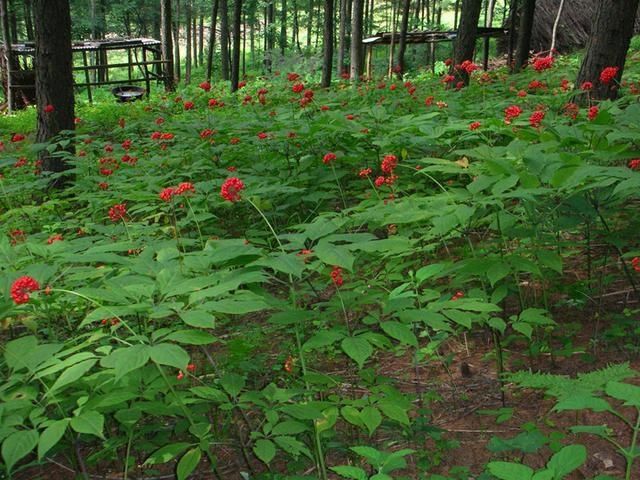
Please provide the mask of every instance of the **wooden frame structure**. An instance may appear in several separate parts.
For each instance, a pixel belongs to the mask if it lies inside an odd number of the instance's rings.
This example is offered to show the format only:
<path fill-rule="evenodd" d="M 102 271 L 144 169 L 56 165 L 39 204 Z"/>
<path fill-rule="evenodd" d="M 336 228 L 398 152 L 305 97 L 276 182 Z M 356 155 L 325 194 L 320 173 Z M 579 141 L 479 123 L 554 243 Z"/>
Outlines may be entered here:
<path fill-rule="evenodd" d="M 167 61 L 161 59 L 160 41 L 147 38 L 137 38 L 133 39 L 108 39 L 77 42 L 72 45 L 72 52 L 75 58 L 78 54 L 82 59 L 82 65 L 73 67 L 73 72 L 83 72 L 85 81 L 75 84 L 75 88 L 86 88 L 89 101 L 93 101 L 92 87 L 138 83 L 144 83 L 148 97 L 153 79 L 158 82 L 164 81 L 167 74 L 165 67 Z M 35 84 L 19 83 L 13 80 L 28 77 L 24 74 L 32 68 L 35 57 L 35 45 L 32 41 L 11 45 L 9 49 L 5 48 L 5 62 L 7 90 L 7 99 L 14 99 L 17 91 L 28 90 L 35 90 Z M 127 62 L 109 63 L 108 52 L 121 51 L 126 52 Z M 110 70 L 127 68 L 127 80 L 110 79 Z M 11 64 L 19 66 L 19 70 L 14 70 L 8 67 Z M 135 66 L 139 71 L 139 75 L 135 77 L 134 72 Z M 9 101 L 9 109 L 11 110 L 13 101 Z M 13 58 L 7 58 L 7 53 Z"/>
<path fill-rule="evenodd" d="M 406 32 L 406 44 L 431 44 L 433 49 L 436 44 L 442 42 L 453 42 L 457 36 L 457 30 L 450 30 L 448 31 L 418 31 Z M 373 36 L 363 39 L 363 43 L 365 48 L 366 64 L 366 73 L 367 77 L 371 78 L 372 70 L 372 51 L 374 46 L 379 45 L 389 45 L 399 43 L 400 39 L 400 32 L 380 32 Z M 509 29 L 501 28 L 478 27 L 476 38 L 484 38 L 486 42 L 493 37 L 503 37 L 509 35 Z M 486 70 L 488 65 L 488 56 L 489 52 L 487 43 L 485 43 L 483 68 Z"/>

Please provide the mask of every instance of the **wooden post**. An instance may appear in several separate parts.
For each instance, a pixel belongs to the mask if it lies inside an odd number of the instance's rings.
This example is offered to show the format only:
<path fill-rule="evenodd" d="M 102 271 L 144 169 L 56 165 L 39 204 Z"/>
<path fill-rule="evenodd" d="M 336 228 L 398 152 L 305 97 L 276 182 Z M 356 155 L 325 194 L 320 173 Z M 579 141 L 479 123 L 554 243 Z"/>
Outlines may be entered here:
<path fill-rule="evenodd" d="M 87 84 L 87 89 L 88 99 L 91 104 L 92 102 L 92 94 L 91 87 L 90 82 L 91 84 L 90 77 L 89 68 L 85 68 L 85 80 Z M 83 63 L 84 67 L 88 67 L 88 58 L 87 53 L 84 49 L 82 52 L 83 59 Z"/>
<path fill-rule="evenodd" d="M 372 59 L 373 45 L 367 45 L 366 50 L 366 73 L 367 79 L 369 82 L 372 78 Z"/>
<path fill-rule="evenodd" d="M 142 54 L 144 67 L 144 72 L 145 84 L 147 92 L 146 91 L 148 99 L 150 95 L 150 78 L 147 60 L 147 50 L 145 46 L 143 46 L 142 49 Z"/>
<path fill-rule="evenodd" d="M 0 10 L 1 24 L 4 41 L 4 53 L 6 56 L 7 80 L 7 94 L 8 112 L 12 114 L 13 108 L 12 74 L 15 70 L 15 69 L 12 51 L 11 39 L 9 23 L 9 16 L 7 0 L 0 0 Z"/>

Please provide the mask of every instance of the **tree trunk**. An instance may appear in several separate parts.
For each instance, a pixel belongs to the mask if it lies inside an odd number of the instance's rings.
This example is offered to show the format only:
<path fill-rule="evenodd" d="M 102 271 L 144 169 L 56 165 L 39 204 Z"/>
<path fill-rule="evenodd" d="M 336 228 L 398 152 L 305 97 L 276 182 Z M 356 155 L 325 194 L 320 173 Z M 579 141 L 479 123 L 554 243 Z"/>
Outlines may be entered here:
<path fill-rule="evenodd" d="M 329 87 L 331 83 L 331 77 L 333 65 L 333 18 L 333 0 L 325 0 L 324 5 L 324 15 L 323 38 L 323 62 L 321 86 L 325 88 Z"/>
<path fill-rule="evenodd" d="M 459 65 L 466 60 L 472 61 L 475 48 L 478 23 L 482 4 L 482 0 L 463 0 L 461 10 L 460 23 L 454 45 L 454 66 Z M 469 79 L 469 75 L 464 71 L 456 70 L 455 71 L 456 77 L 466 85 L 468 85 Z"/>
<path fill-rule="evenodd" d="M 284 56 L 287 48 L 287 32 L 286 28 L 287 18 L 287 0 L 282 0 L 281 8 L 280 43 L 280 50 L 282 55 Z"/>
<path fill-rule="evenodd" d="M 309 0 L 308 5 L 308 13 L 307 11 L 308 16 L 307 21 L 307 43 L 306 41 L 307 49 L 311 47 L 312 36 L 313 22 L 313 18 L 314 4 L 313 0 Z"/>
<path fill-rule="evenodd" d="M 228 4 L 227 0 L 220 0 L 221 34 L 220 32 L 221 58 L 221 69 L 222 79 L 226 81 L 230 80 L 229 51 L 229 35 L 228 12 Z"/>
<path fill-rule="evenodd" d="M 166 91 L 173 91 L 175 87 L 174 80 L 173 46 L 172 37 L 172 15 L 171 0 L 161 0 L 161 18 L 160 22 L 161 28 L 161 56 L 163 61 L 166 62 L 163 69 L 165 77 L 164 83 Z"/>
<path fill-rule="evenodd" d="M 192 59 L 193 67 L 196 68 L 198 67 L 198 40 L 197 17 L 197 9 L 193 10 L 193 4 L 191 5 L 192 13 L 192 46 L 193 52 Z"/>
<path fill-rule="evenodd" d="M 627 53 L 634 28 L 634 23 L 638 8 L 639 0 L 599 0 L 594 18 L 585 56 L 581 65 L 576 84 L 580 85 L 586 81 L 592 82 L 594 86 L 590 94 L 591 98 L 600 99 L 617 99 L 619 83 L 622 77 Z M 618 67 L 616 77 L 607 83 L 600 80 L 600 74 L 605 67 Z"/>
<path fill-rule="evenodd" d="M 181 78 L 181 65 L 180 42 L 180 0 L 177 0 L 175 6 L 176 4 L 176 12 L 175 18 L 173 23 L 174 33 L 174 46 L 175 62 L 174 64 L 176 81 L 179 82 Z"/>
<path fill-rule="evenodd" d="M 392 4 L 391 24 L 390 27 L 391 37 L 389 46 L 388 63 L 387 75 L 390 79 L 393 73 L 396 36 L 397 10 L 397 5 L 395 0 L 392 0 L 391 4 Z"/>
<path fill-rule="evenodd" d="M 192 6 L 190 0 L 185 1 L 186 30 L 186 46 L 185 69 L 185 84 L 190 84 L 191 80 L 192 60 Z"/>
<path fill-rule="evenodd" d="M 398 68 L 399 70 L 398 75 L 401 79 L 405 69 L 405 63 L 406 41 L 408 27 L 408 23 L 410 8 L 410 0 L 403 0 L 403 7 L 401 23 L 401 27 L 399 43 L 398 58 Z"/>
<path fill-rule="evenodd" d="M 34 64 L 36 79 L 37 117 L 37 143 L 45 143 L 64 130 L 74 130 L 74 92 L 73 88 L 71 22 L 69 0 L 35 0 L 34 7 L 36 52 Z M 42 155 L 42 170 L 52 172 L 66 171 L 69 167 L 60 156 L 53 156 L 45 149 Z M 55 187 L 62 187 L 68 178 L 60 177 L 52 182 Z M 46 112 L 44 108 L 50 104 L 53 108 L 53 112 Z"/>
<path fill-rule="evenodd" d="M 200 66 L 202 67 L 204 60 L 204 16 L 201 12 L 199 19 L 199 32 L 198 55 L 198 61 Z"/>
<path fill-rule="evenodd" d="M 362 33 L 363 35 L 363 0 L 353 0 L 352 7 L 351 36 L 351 54 L 350 77 L 352 81 L 357 82 L 362 74 L 363 54 Z"/>
<path fill-rule="evenodd" d="M 514 72 L 518 72 L 528 63 L 534 18 L 536 0 L 523 0 L 523 2 L 520 14 L 520 22 L 518 32 L 517 44 L 513 69 Z"/>
<path fill-rule="evenodd" d="M 231 83 L 231 91 L 233 92 L 238 91 L 240 66 L 240 52 L 241 48 L 240 38 L 242 19 L 242 0 L 234 0 L 233 31 L 233 47 L 232 60 Z"/>
<path fill-rule="evenodd" d="M 454 11 L 454 30 L 458 28 L 459 9 L 460 5 L 460 0 L 456 0 L 455 2 Z"/>
<path fill-rule="evenodd" d="M 299 40 L 299 27 L 300 29 L 299 20 L 299 16 L 298 9 L 297 0 L 292 0 L 293 6 L 292 4 L 293 10 L 293 18 L 292 39 L 292 43 L 295 47 L 298 52 L 301 52 L 301 48 Z"/>
<path fill-rule="evenodd" d="M 557 14 L 554 21 L 552 32 L 551 44 L 549 50 L 549 55 L 554 57 L 555 53 L 555 47 L 557 36 L 557 30 L 559 25 L 560 19 L 562 15 L 565 3 L 565 0 L 561 0 L 558 9 Z"/>
<path fill-rule="evenodd" d="M 32 5 L 32 0 L 24 0 L 24 6 L 25 28 L 28 41 L 29 40 L 34 40 L 33 16 Z"/>
<path fill-rule="evenodd" d="M 216 27 L 217 17 L 219 5 L 218 0 L 214 0 L 212 5 L 211 26 L 207 58 L 206 78 L 208 82 L 212 79 L 213 60 L 213 56 L 215 49 Z"/>
<path fill-rule="evenodd" d="M 346 27 L 347 5 L 348 0 L 340 0 L 339 25 L 339 32 L 338 37 L 339 41 L 338 46 L 337 70 L 338 76 L 345 72 L 345 58 L 347 38 L 346 37 Z"/>

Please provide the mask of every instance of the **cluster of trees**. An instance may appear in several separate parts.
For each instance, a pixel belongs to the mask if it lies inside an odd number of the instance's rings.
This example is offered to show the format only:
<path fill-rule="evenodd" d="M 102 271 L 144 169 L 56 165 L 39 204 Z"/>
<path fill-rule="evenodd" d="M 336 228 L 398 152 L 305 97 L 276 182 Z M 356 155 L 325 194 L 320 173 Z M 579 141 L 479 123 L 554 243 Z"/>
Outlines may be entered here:
<path fill-rule="evenodd" d="M 135 0 L 0 0 L 3 38 L 14 41 L 21 37 L 35 40 L 39 132 L 38 140 L 43 141 L 65 129 L 74 129 L 71 37 L 100 39 L 112 35 L 161 37 L 164 58 L 168 63 L 167 89 L 173 89 L 175 81 L 181 80 L 181 54 L 184 54 L 184 81 L 190 81 L 193 67 L 203 66 L 208 80 L 216 69 L 223 80 L 230 80 L 232 91 L 237 89 L 241 71 L 245 68 L 247 52 L 253 63 L 260 54 L 263 69 L 270 71 L 275 54 L 285 56 L 297 52 L 311 54 L 323 51 L 322 86 L 330 86 L 333 71 L 341 74 L 348 71 L 352 81 L 358 81 L 363 71 L 363 36 L 383 27 L 395 32 L 399 28 L 397 53 L 391 47 L 391 59 L 401 76 L 405 68 L 406 35 L 410 28 L 437 28 L 441 25 L 443 12 L 453 13 L 453 27 L 458 29 L 454 52 L 454 65 L 473 59 L 479 22 L 490 27 L 498 13 L 511 30 L 510 43 L 516 47 L 512 65 L 515 72 L 528 63 L 530 39 L 537 0 Z M 617 67 L 616 80 L 621 78 L 640 0 L 597 0 L 598 4 L 587 51 L 577 80 L 578 84 L 596 79 L 605 67 Z M 616 98 L 616 82 L 595 82 L 592 98 Z M 564 0 L 558 0 L 558 14 L 554 26 L 556 30 Z M 44 114 L 43 108 L 52 105 L 56 115 Z M 219 69 L 214 68 L 215 61 L 219 56 Z"/>

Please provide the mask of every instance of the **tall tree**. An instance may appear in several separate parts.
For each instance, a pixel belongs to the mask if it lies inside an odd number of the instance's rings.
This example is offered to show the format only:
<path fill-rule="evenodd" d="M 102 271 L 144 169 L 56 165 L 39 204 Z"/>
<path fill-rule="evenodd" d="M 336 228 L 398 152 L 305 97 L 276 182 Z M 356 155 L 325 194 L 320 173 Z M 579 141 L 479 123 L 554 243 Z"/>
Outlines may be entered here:
<path fill-rule="evenodd" d="M 229 34 L 228 11 L 228 4 L 227 0 L 220 0 L 220 14 L 221 30 L 220 34 L 221 56 L 221 72 L 223 80 L 230 80 L 229 51 Z"/>
<path fill-rule="evenodd" d="M 171 0 L 161 0 L 161 17 L 160 21 L 161 39 L 161 57 L 164 62 L 165 88 L 168 91 L 174 91 L 174 74 L 173 53 L 172 30 L 172 15 Z"/>
<path fill-rule="evenodd" d="M 14 71 L 18 69 L 15 58 L 12 53 L 12 45 L 10 33 L 8 5 L 8 0 L 0 0 L 0 17 L 4 47 L 4 54 L 8 59 L 7 68 L 10 71 Z M 11 112 L 15 104 L 15 100 L 13 90 L 10 86 L 12 82 L 12 78 L 10 74 L 7 74 L 7 89 L 6 93 L 9 112 Z"/>
<path fill-rule="evenodd" d="M 332 70 L 333 66 L 334 29 L 333 20 L 334 19 L 333 8 L 334 0 L 324 0 L 324 14 L 323 37 L 323 61 L 321 86 L 325 88 L 329 87 L 331 83 Z"/>
<path fill-rule="evenodd" d="M 174 44 L 174 48 L 175 60 L 174 64 L 176 81 L 179 82 L 181 78 L 181 64 L 180 41 L 180 0 L 175 1 L 175 16 L 173 24 Z"/>
<path fill-rule="evenodd" d="M 313 24 L 314 0 L 308 0 L 307 23 L 307 40 L 306 44 L 308 49 L 311 47 L 312 35 Z"/>
<path fill-rule="evenodd" d="M 287 32 L 286 28 L 287 22 L 287 0 L 282 0 L 281 6 L 281 10 L 280 15 L 281 13 L 280 28 L 280 37 L 279 41 L 281 54 L 284 56 L 285 52 L 287 48 Z"/>
<path fill-rule="evenodd" d="M 472 61 L 475 48 L 478 24 L 482 4 L 482 0 L 463 0 L 460 15 L 460 23 L 454 45 L 454 66 L 459 65 L 466 60 Z M 462 70 L 456 69 L 455 72 L 458 79 L 467 85 L 469 81 L 469 77 L 468 73 Z"/>
<path fill-rule="evenodd" d="M 528 63 L 531 45 L 531 41 L 535 12 L 536 0 L 523 0 L 520 13 L 520 19 L 514 63 L 513 68 L 513 72 L 519 72 Z"/>
<path fill-rule="evenodd" d="M 213 62 L 213 57 L 215 48 L 216 28 L 217 17 L 219 4 L 218 0 L 214 0 L 212 3 L 212 9 L 210 31 L 210 35 L 207 56 L 206 78 L 209 82 L 212 76 Z"/>
<path fill-rule="evenodd" d="M 398 59 L 397 63 L 398 67 L 398 74 L 400 78 L 401 78 L 405 70 L 405 62 L 406 42 L 408 27 L 408 22 L 410 10 L 410 0 L 403 0 L 402 12 L 401 27 L 399 43 Z"/>
<path fill-rule="evenodd" d="M 346 37 L 347 4 L 350 0 L 339 0 L 339 21 L 338 44 L 337 73 L 340 75 L 345 72 L 345 58 L 347 38 Z"/>
<path fill-rule="evenodd" d="M 233 32 L 233 49 L 232 60 L 231 83 L 231 91 L 234 92 L 238 90 L 239 83 L 240 61 L 240 54 L 241 46 L 240 39 L 242 19 L 242 0 L 234 0 Z"/>
<path fill-rule="evenodd" d="M 69 0 L 35 0 L 34 7 L 36 51 L 34 65 L 36 80 L 37 118 L 37 143 L 45 143 L 64 130 L 74 130 L 74 92 L 73 88 L 71 22 Z M 69 168 L 61 156 L 54 156 L 44 149 L 42 159 L 42 167 L 44 171 L 61 172 Z M 54 182 L 54 186 L 62 186 L 65 181 L 64 177 L 60 177 Z"/>
<path fill-rule="evenodd" d="M 185 83 L 188 84 L 191 82 L 192 60 L 192 6 L 190 0 L 186 0 L 185 5 L 186 27 L 186 45 L 185 68 Z"/>
<path fill-rule="evenodd" d="M 29 40 L 33 40 L 34 38 L 33 19 L 32 14 L 33 16 L 32 5 L 32 0 L 24 0 L 24 6 L 25 28 L 28 41 Z"/>
<path fill-rule="evenodd" d="M 363 32 L 363 0 L 352 0 L 351 37 L 351 54 L 350 77 L 352 81 L 358 81 L 361 74 L 362 74 L 363 62 L 363 46 L 362 42 Z"/>
<path fill-rule="evenodd" d="M 615 99 L 618 94 L 618 85 L 623 73 L 627 53 L 634 28 L 634 23 L 640 0 L 599 0 L 593 21 L 591 33 L 587 46 L 587 50 L 580 69 L 577 80 L 577 86 L 589 80 L 594 86 L 590 94 L 592 98 L 601 99 Z M 613 78 L 601 78 L 601 72 L 608 67 L 612 67 L 617 70 Z"/>

